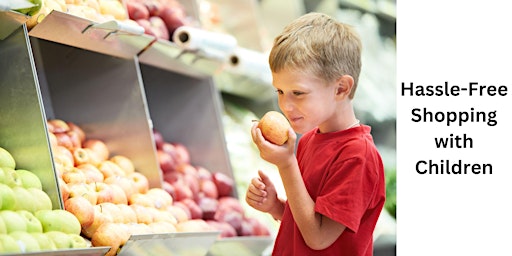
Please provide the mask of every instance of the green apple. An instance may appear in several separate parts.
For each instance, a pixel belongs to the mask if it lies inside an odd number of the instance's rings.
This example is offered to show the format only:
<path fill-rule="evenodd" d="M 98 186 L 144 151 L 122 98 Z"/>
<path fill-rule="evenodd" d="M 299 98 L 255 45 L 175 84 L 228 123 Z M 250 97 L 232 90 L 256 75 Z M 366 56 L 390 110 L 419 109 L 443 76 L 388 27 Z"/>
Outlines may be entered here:
<path fill-rule="evenodd" d="M 16 211 L 19 215 L 23 217 L 26 222 L 27 226 L 26 231 L 30 233 L 34 232 L 41 233 L 43 232 L 42 224 L 41 223 L 31 212 L 24 210 L 19 210 L 17 211 Z"/>
<path fill-rule="evenodd" d="M 7 228 L 5 223 L 3 219 L 4 218 L 0 218 L 0 234 L 6 234 L 7 232 Z"/>
<path fill-rule="evenodd" d="M 29 188 L 26 190 L 28 190 L 35 202 L 34 208 L 34 212 L 36 212 L 40 210 L 52 210 L 53 208 L 52 202 L 49 196 L 45 191 L 35 188 Z"/>
<path fill-rule="evenodd" d="M 27 229 L 27 225 L 25 220 L 21 215 L 14 211 L 10 210 L 4 210 L 0 211 L 0 216 L 3 220 L 5 224 L 7 232 L 8 233 L 10 233 L 16 231 L 26 231 Z"/>
<path fill-rule="evenodd" d="M 10 153 L 10 152 L 5 149 L 1 147 L 0 148 L 0 167 L 5 167 L 11 169 L 15 169 L 16 165 L 15 161 L 13 157 Z"/>
<path fill-rule="evenodd" d="M 0 234 L 0 245 L 1 243 L 3 247 L 1 253 L 20 253 L 22 252 L 21 249 L 18 244 L 14 238 L 7 234 Z"/>
<path fill-rule="evenodd" d="M 16 204 L 15 205 L 14 210 L 26 210 L 31 212 L 35 212 L 37 204 L 35 198 L 33 198 L 31 193 L 25 188 L 20 186 L 16 186 L 18 187 L 12 187 L 12 189 L 15 195 L 16 200 Z"/>
<path fill-rule="evenodd" d="M 0 210 L 11 210 L 15 208 L 16 204 L 16 198 L 14 192 L 11 187 L 8 186 L 4 184 L 0 184 L 0 195 L 2 203 Z"/>
<path fill-rule="evenodd" d="M 72 248 L 85 248 L 89 247 L 87 242 L 84 237 L 80 236 L 82 235 L 72 234 L 68 234 L 72 241 Z"/>
<path fill-rule="evenodd" d="M 41 223 L 43 228 L 43 232 L 55 231 L 59 231 L 68 234 L 75 234 L 80 235 L 81 231 L 81 227 L 80 223 L 76 217 L 71 213 L 65 210 L 59 209 L 52 210 L 40 210 L 35 213 L 36 218 L 38 218 Z"/>
<path fill-rule="evenodd" d="M 35 188 L 42 189 L 42 184 L 38 176 L 32 172 L 29 171 L 24 169 L 18 169 L 16 171 L 21 180 L 22 186 L 26 188 Z"/>
<path fill-rule="evenodd" d="M 44 251 L 53 251 L 57 250 L 57 248 L 53 240 L 45 233 L 29 233 L 37 240 L 41 250 Z"/>
<path fill-rule="evenodd" d="M 73 244 L 73 242 L 71 238 L 68 234 L 58 231 L 49 231 L 44 233 L 45 234 L 53 241 L 57 249 L 68 249 L 72 248 Z"/>
<path fill-rule="evenodd" d="M 4 180 L 3 184 L 5 184 L 11 187 L 22 186 L 21 180 L 18 174 L 15 170 L 8 167 L 0 167 L 0 169 L 2 169 L 4 173 Z"/>
<path fill-rule="evenodd" d="M 15 231 L 8 234 L 15 239 L 18 244 L 20 244 L 20 245 L 22 252 L 36 252 L 41 251 L 38 241 L 30 234 L 28 232 L 22 231 Z"/>

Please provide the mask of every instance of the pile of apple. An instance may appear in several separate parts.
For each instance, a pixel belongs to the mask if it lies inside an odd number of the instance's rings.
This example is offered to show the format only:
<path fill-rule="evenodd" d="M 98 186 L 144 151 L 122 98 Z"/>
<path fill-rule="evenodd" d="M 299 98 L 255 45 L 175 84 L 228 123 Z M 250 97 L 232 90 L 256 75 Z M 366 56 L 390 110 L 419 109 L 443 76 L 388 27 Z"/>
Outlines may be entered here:
<path fill-rule="evenodd" d="M 172 33 L 179 27 L 185 25 L 190 25 L 190 17 L 187 17 L 186 12 L 184 8 L 179 1 L 175 0 L 125 0 L 129 19 L 130 19 L 136 22 L 145 29 L 145 33 L 154 36 L 159 39 L 168 40 L 172 40 Z"/>
<path fill-rule="evenodd" d="M 110 156 L 110 151 L 104 142 L 100 140 L 87 138 L 83 130 L 76 124 L 57 119 L 47 121 L 48 131 L 53 157 L 65 210 L 77 217 L 81 227 L 81 234 L 91 240 L 92 246 L 111 246 L 107 255 L 115 255 L 127 241 L 131 235 L 140 234 L 207 231 L 212 229 L 205 223 L 199 223 L 195 220 L 191 220 L 183 209 L 173 204 L 173 199 L 170 194 L 161 188 L 149 188 L 148 178 L 136 170 L 130 158 L 120 155 Z"/>
<path fill-rule="evenodd" d="M 165 141 L 162 135 L 159 131 L 153 130 L 157 151 L 157 156 L 163 176 L 163 189 L 167 191 L 173 197 L 174 201 L 173 205 L 177 206 L 185 210 L 189 219 L 196 220 L 204 220 L 212 229 L 221 231 L 220 237 L 249 236 L 270 236 L 270 231 L 266 226 L 256 218 L 247 216 L 239 200 L 233 196 L 235 183 L 233 179 L 224 173 L 218 172 L 212 172 L 201 166 L 195 166 L 191 164 L 191 157 L 187 148 L 182 143 L 172 143 Z"/>
<path fill-rule="evenodd" d="M 46 192 L 42 188 L 42 184 L 39 178 L 34 173 L 24 169 L 16 169 L 16 162 L 10 153 L 5 149 L 0 147 L 0 253 L 22 253 L 46 251 L 53 251 L 61 249 L 82 248 L 89 247 L 89 243 L 80 235 L 81 229 L 78 219 L 72 214 L 64 210 L 54 209 L 51 200 Z"/>

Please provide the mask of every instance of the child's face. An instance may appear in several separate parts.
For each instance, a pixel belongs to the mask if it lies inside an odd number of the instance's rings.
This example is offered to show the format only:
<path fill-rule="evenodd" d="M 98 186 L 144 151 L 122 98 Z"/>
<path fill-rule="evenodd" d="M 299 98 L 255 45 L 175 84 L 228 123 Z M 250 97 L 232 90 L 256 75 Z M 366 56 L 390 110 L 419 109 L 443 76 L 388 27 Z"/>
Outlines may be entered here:
<path fill-rule="evenodd" d="M 335 89 L 335 82 L 330 84 L 323 80 L 309 74 L 299 72 L 283 70 L 277 73 L 273 73 L 273 84 L 278 94 L 278 103 L 281 110 L 287 118 L 295 132 L 302 134 L 318 126 L 322 132 L 330 131 L 332 119 L 335 115 L 337 103 Z"/>

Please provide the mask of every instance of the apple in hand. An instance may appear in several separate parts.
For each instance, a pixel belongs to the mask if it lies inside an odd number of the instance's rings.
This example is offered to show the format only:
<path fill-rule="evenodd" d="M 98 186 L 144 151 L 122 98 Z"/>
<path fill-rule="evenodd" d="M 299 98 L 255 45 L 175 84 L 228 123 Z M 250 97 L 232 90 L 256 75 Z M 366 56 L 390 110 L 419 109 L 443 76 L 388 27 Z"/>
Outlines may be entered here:
<path fill-rule="evenodd" d="M 80 234 L 81 230 L 81 225 L 78 219 L 72 213 L 65 210 L 59 209 L 52 210 L 42 210 L 38 211 L 34 214 L 37 219 L 41 222 L 43 228 L 43 232 L 54 231 L 59 231 L 68 234 Z"/>
<path fill-rule="evenodd" d="M 279 112 L 275 111 L 267 111 L 258 123 L 258 127 L 261 131 L 264 138 L 270 142 L 277 145 L 283 145 L 288 139 L 288 131 L 291 127 L 288 121 L 284 115 Z"/>
<path fill-rule="evenodd" d="M 26 188 L 35 188 L 42 189 L 42 184 L 38 176 L 32 172 L 29 171 L 24 169 L 19 169 L 15 171 L 17 172 L 19 177 L 21 180 L 22 186 Z"/>

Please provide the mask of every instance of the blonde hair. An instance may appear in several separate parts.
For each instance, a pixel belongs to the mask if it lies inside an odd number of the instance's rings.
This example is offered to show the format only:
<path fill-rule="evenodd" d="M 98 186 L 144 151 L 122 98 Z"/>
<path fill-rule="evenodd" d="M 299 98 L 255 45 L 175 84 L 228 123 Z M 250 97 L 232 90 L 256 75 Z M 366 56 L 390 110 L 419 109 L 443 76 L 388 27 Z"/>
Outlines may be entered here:
<path fill-rule="evenodd" d="M 269 56 L 269 63 L 272 72 L 278 72 L 283 70 L 287 70 L 305 72 L 315 76 L 328 82 L 332 82 L 344 75 L 349 75 L 353 77 L 354 81 L 353 89 L 350 94 L 350 99 L 354 96 L 361 68 L 361 55 L 362 45 L 359 37 L 353 29 L 348 25 L 341 23 L 330 17 L 324 14 L 318 13 L 309 13 L 300 17 L 285 27 L 282 33 L 275 38 L 273 46 Z"/>

